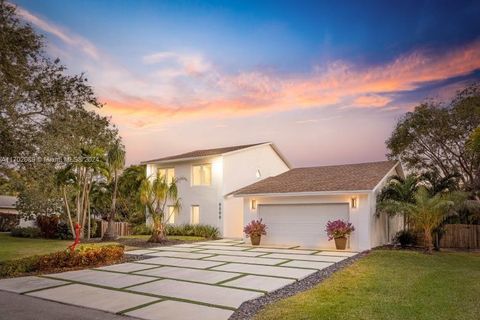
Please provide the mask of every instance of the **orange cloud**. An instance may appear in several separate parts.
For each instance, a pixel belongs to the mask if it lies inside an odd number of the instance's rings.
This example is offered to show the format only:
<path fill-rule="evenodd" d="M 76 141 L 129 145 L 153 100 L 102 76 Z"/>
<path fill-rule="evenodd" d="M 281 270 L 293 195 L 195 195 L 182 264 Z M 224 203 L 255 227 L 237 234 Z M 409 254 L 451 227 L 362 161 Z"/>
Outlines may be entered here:
<path fill-rule="evenodd" d="M 387 97 L 376 95 L 366 95 L 364 96 L 359 96 L 353 101 L 353 105 L 355 106 L 362 107 L 383 107 L 385 106 L 393 100 Z"/>

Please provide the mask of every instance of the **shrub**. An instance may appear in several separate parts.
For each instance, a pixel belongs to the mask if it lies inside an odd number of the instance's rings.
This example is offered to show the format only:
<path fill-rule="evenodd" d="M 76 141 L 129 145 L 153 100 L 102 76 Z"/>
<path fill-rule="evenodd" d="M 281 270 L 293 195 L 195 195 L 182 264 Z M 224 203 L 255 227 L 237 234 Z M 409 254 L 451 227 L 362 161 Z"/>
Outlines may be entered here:
<path fill-rule="evenodd" d="M 325 232 L 326 230 L 329 240 L 329 241 L 336 238 L 341 238 L 351 234 L 355 229 L 353 225 L 340 219 L 339 220 L 329 221 L 327 222 Z"/>
<path fill-rule="evenodd" d="M 409 230 L 402 230 L 398 232 L 397 232 L 394 238 L 394 242 L 395 244 L 399 244 L 402 248 L 406 248 L 408 246 L 412 246 L 417 244 L 417 238 L 416 234 Z"/>
<path fill-rule="evenodd" d="M 243 230 L 246 235 L 246 237 L 257 237 L 262 235 L 266 235 L 266 231 L 267 227 L 266 225 L 262 223 L 262 219 L 258 220 L 253 220 L 243 228 L 245 229 Z"/>
<path fill-rule="evenodd" d="M 73 239 L 73 237 L 71 233 L 70 228 L 67 222 L 63 221 L 60 221 L 57 226 L 56 232 L 55 234 L 55 238 L 63 240 L 72 239 Z"/>
<path fill-rule="evenodd" d="M 35 227 L 16 227 L 10 232 L 11 236 L 17 237 L 28 238 L 37 238 L 41 237 L 41 231 L 39 228 Z"/>
<path fill-rule="evenodd" d="M 38 215 L 36 219 L 36 223 L 37 225 L 40 229 L 42 236 L 42 237 L 50 239 L 55 237 L 55 236 L 57 232 L 57 227 L 59 223 L 59 217 L 55 215 L 45 216 L 47 215 Z"/>
<path fill-rule="evenodd" d="M 203 237 L 209 239 L 215 239 L 219 238 L 220 233 L 218 228 L 208 225 L 196 224 L 198 225 L 186 224 L 180 225 L 167 225 L 165 230 L 167 235 L 178 236 L 192 236 Z"/>
<path fill-rule="evenodd" d="M 81 246 L 72 253 L 68 249 L 46 255 L 34 256 L 11 261 L 0 262 L 0 277 L 7 277 L 14 276 L 26 273 L 52 271 L 65 268 L 92 267 L 120 262 L 123 258 L 124 248 L 122 245 L 90 246 Z"/>
<path fill-rule="evenodd" d="M 20 220 L 19 215 L 15 214 L 8 214 L 0 213 L 0 232 L 3 232 L 10 231 L 19 225 Z"/>
<path fill-rule="evenodd" d="M 139 224 L 141 225 L 137 225 L 132 228 L 132 233 L 135 235 L 151 235 L 152 233 L 152 228 L 148 226 L 145 224 Z"/>

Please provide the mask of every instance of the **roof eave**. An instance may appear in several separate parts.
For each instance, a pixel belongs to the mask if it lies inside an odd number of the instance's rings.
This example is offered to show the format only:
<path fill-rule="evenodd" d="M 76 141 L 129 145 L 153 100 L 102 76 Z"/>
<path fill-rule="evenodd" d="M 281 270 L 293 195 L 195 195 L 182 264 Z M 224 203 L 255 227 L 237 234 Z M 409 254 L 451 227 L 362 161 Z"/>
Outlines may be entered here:
<path fill-rule="evenodd" d="M 224 196 L 243 197 L 270 197 L 293 196 L 310 196 L 333 195 L 356 194 L 369 194 L 374 190 L 340 190 L 338 191 L 326 191 L 304 192 L 293 192 L 271 193 L 252 193 L 244 194 L 240 193 L 236 194 L 228 194 Z"/>
<path fill-rule="evenodd" d="M 196 157 L 179 158 L 175 159 L 161 160 L 155 160 L 143 161 L 139 163 L 143 165 L 150 164 L 160 164 L 165 163 L 184 162 L 198 160 L 204 159 L 217 157 L 223 155 L 221 154 L 215 154 L 217 155 L 212 155 Z"/>

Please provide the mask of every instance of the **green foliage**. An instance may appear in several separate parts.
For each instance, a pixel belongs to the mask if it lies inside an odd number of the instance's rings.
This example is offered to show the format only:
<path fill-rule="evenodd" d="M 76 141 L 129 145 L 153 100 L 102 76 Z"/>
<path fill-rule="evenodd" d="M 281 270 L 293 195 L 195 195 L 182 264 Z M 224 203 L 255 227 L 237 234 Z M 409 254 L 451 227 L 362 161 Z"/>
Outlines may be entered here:
<path fill-rule="evenodd" d="M 219 238 L 220 233 L 218 228 L 208 225 L 198 224 L 194 225 L 188 224 L 176 225 L 172 225 L 168 224 L 165 229 L 167 235 L 178 236 L 194 236 L 201 237 L 209 239 L 215 239 Z"/>
<path fill-rule="evenodd" d="M 40 256 L 35 256 L 14 260 L 0 262 L 0 277 L 6 277 L 17 276 L 25 273 L 54 271 L 65 268 L 88 267 L 92 267 L 120 262 L 123 258 L 124 248 L 122 245 L 108 245 L 104 246 L 81 246 L 72 253 L 69 249 Z"/>
<path fill-rule="evenodd" d="M 407 213 L 404 209 L 403 203 L 415 203 L 415 195 L 420 181 L 418 176 L 411 174 L 404 178 L 397 176 L 393 176 L 389 178 L 386 184 L 378 195 L 377 198 L 377 202 L 376 211 L 377 215 L 385 213 L 391 216 L 399 214 L 404 217 L 404 223 L 406 227 L 408 211 Z"/>
<path fill-rule="evenodd" d="M 0 213 L 0 232 L 10 231 L 19 225 L 20 219 L 18 215 L 12 214 L 6 214 Z"/>
<path fill-rule="evenodd" d="M 31 238 L 39 238 L 43 235 L 42 234 L 40 229 L 36 227 L 17 227 L 13 229 L 12 229 L 10 233 L 12 237 Z"/>
<path fill-rule="evenodd" d="M 146 218 L 145 215 L 145 207 L 140 200 L 140 186 L 142 182 L 146 177 L 146 169 L 144 165 L 133 165 L 128 167 L 124 170 L 119 178 L 118 187 L 117 212 L 117 218 L 123 221 L 127 221 L 134 225 L 139 225 L 145 223 Z"/>
<path fill-rule="evenodd" d="M 133 235 L 151 235 L 153 231 L 152 232 L 152 227 L 148 226 L 144 223 L 142 224 L 141 224 L 133 226 L 132 231 Z"/>
<path fill-rule="evenodd" d="M 402 230 L 398 232 L 397 232 L 394 238 L 394 243 L 399 244 L 402 248 L 406 248 L 407 246 L 411 246 L 416 245 L 417 241 L 417 238 L 415 233 L 410 230 Z"/>
<path fill-rule="evenodd" d="M 43 238 L 52 239 L 53 237 L 54 239 L 57 234 L 57 230 L 59 222 L 59 217 L 55 215 L 47 216 L 43 215 L 39 215 L 38 217 L 37 215 L 36 223 L 40 230 Z"/>
<path fill-rule="evenodd" d="M 63 221 L 60 221 L 57 226 L 56 231 L 55 238 L 62 240 L 73 239 L 73 237 L 67 222 Z"/>

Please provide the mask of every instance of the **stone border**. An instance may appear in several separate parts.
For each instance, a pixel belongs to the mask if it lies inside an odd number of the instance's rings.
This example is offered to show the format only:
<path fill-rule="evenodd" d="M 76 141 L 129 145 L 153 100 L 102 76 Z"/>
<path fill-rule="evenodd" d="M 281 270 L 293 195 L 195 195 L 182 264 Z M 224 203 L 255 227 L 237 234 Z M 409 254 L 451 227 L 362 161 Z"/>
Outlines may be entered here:
<path fill-rule="evenodd" d="M 244 320 L 251 319 L 260 311 L 265 307 L 270 304 L 304 291 L 308 290 L 327 279 L 334 273 L 344 268 L 349 266 L 358 260 L 368 255 L 370 251 L 365 251 L 353 256 L 345 259 L 315 273 L 305 278 L 287 286 L 272 292 L 266 294 L 258 298 L 244 302 L 232 315 L 228 320 Z"/>

